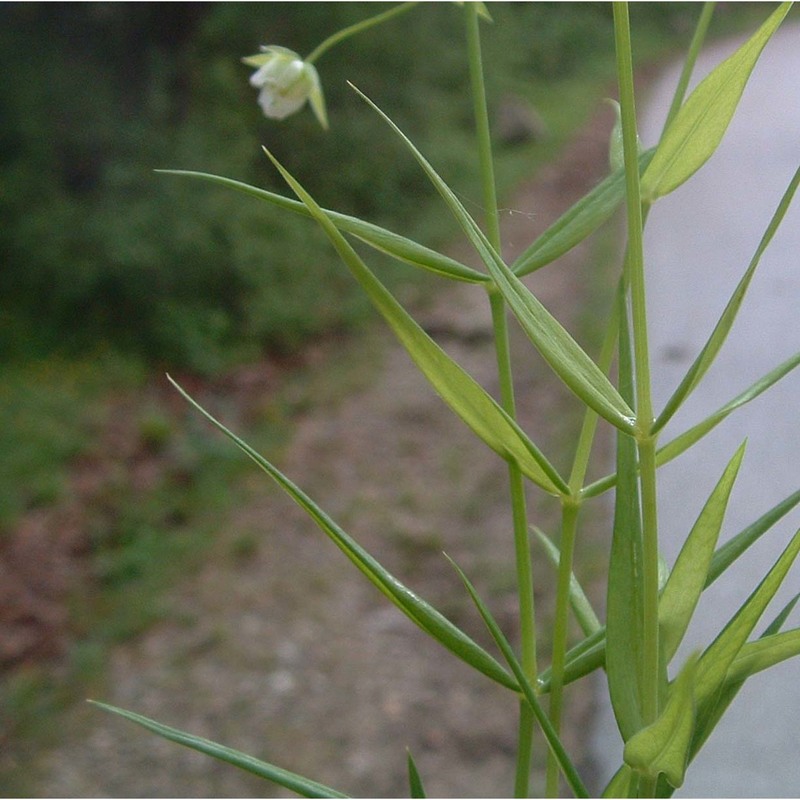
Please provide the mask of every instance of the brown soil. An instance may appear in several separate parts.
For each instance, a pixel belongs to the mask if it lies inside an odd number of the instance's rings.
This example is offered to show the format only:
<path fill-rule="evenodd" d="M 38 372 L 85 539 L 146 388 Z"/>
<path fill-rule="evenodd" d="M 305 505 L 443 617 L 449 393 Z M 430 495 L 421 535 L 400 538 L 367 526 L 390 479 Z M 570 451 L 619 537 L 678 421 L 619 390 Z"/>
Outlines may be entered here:
<path fill-rule="evenodd" d="M 516 720 L 515 697 L 473 672 L 428 639 L 371 587 L 307 518 L 254 469 L 252 482 L 263 482 L 263 493 L 227 521 L 204 568 L 182 581 L 170 595 L 168 617 L 141 636 L 113 650 L 101 699 L 233 746 L 357 796 L 407 795 L 404 747 L 413 753 L 431 796 L 508 796 L 512 789 Z M 280 467 L 395 574 L 483 642 L 487 638 L 455 574 L 440 553 L 444 550 L 470 575 L 508 632 L 514 631 L 516 617 L 512 543 L 503 463 L 469 433 L 418 375 L 408 357 L 382 330 L 375 331 L 381 363 L 374 377 L 342 400 L 320 402 L 300 415 Z M 287 796 L 279 789 L 81 705 L 62 718 L 69 734 L 34 763 L 37 796 Z M 3 657 L 7 663 L 56 653 L 62 646 L 70 571 L 80 572 L 80 503 L 26 519 L 0 555 Z M 559 161 L 517 192 L 503 218 L 510 258 L 605 174 L 610 112 L 602 108 Z M 497 391 L 488 307 L 482 289 L 460 285 L 445 288 L 422 311 L 422 321 L 449 352 L 492 392 Z M 514 347 L 519 360 L 518 404 L 522 425 L 547 452 L 563 451 L 572 405 L 516 329 Z M 582 248 L 528 280 L 540 298 L 569 328 L 581 327 L 578 315 L 598 285 L 586 264 L 589 248 Z M 266 365 L 243 372 L 227 387 L 239 406 L 258 403 L 276 368 Z M 579 683 L 568 695 L 570 746 L 580 755 L 592 698 Z M 361 363 L 360 344 L 321 344 L 310 358 Z M 79 502 L 92 502 L 93 476 L 108 464 L 86 464 L 74 474 Z M 536 560 L 539 611 L 545 622 L 550 612 L 550 567 Z M 552 528 L 554 508 L 532 491 L 529 502 L 532 522 Z M 143 481 L 154 466 L 148 453 L 126 450 L 124 434 L 117 454 L 138 466 Z M 232 555 L 236 543 L 251 533 L 253 545 L 246 554 Z M 226 387 L 192 387 L 206 397 L 225 393 Z M 53 546 L 51 531 L 63 530 L 63 546 Z"/>

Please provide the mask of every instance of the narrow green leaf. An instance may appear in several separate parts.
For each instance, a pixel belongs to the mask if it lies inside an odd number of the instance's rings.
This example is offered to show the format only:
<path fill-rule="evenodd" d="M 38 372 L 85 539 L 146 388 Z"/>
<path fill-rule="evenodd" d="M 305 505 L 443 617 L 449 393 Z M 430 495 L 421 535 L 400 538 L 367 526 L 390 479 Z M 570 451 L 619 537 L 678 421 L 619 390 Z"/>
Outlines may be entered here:
<path fill-rule="evenodd" d="M 715 552 L 710 566 L 706 584 L 706 589 L 736 560 L 755 542 L 780 519 L 796 506 L 800 501 L 800 489 L 779 503 L 738 534 L 730 539 Z"/>
<path fill-rule="evenodd" d="M 763 49 L 788 12 L 792 3 L 785 2 L 771 15 L 754 36 L 712 71 L 696 88 L 680 109 L 659 143 L 652 161 L 642 177 L 642 200 L 652 202 L 677 188 L 699 169 L 716 150 L 733 116 L 750 75 Z"/>
<path fill-rule="evenodd" d="M 744 644 L 732 664 L 726 676 L 724 684 L 712 702 L 706 704 L 697 724 L 690 757 L 693 758 L 700 750 L 748 678 L 758 672 L 796 655 L 800 652 L 800 630 L 789 631 L 784 634 L 778 633 L 796 604 L 800 595 L 796 595 L 780 612 L 757 641 Z"/>
<path fill-rule="evenodd" d="M 556 495 L 569 493 L 569 488 L 556 470 L 513 420 L 487 392 L 464 370 L 444 352 L 402 307 L 368 268 L 321 209 L 302 187 L 271 155 L 267 153 L 284 178 L 323 228 L 343 260 L 377 309 L 383 316 L 418 367 L 442 398 L 485 443 L 507 461 L 516 464 L 523 473 L 548 493 Z"/>
<path fill-rule="evenodd" d="M 427 797 L 422 780 L 411 753 L 410 750 L 407 750 L 407 765 L 409 778 L 410 794 L 411 798 L 425 798 Z"/>
<path fill-rule="evenodd" d="M 536 692 L 527 677 L 511 646 L 494 618 L 463 571 L 448 557 L 465 586 L 489 631 L 506 659 L 509 666 L 516 677 L 521 691 L 529 704 L 548 744 L 566 780 L 576 797 L 589 797 L 588 793 L 575 767 L 572 763 L 562 743 L 549 718 L 539 702 Z"/>
<path fill-rule="evenodd" d="M 306 778 L 212 741 L 167 726 L 141 715 L 111 705 L 89 700 L 91 704 L 131 721 L 168 740 L 177 743 L 234 766 L 260 777 L 271 781 L 304 797 L 313 798 L 344 798 L 348 796 L 326 786 Z"/>
<path fill-rule="evenodd" d="M 642 649 L 644 617 L 643 601 L 642 526 L 638 478 L 636 444 L 633 439 L 617 432 L 617 480 L 612 540 L 609 567 L 607 602 L 605 662 L 611 702 L 621 735 L 625 742 L 643 727 L 641 696 L 643 661 Z M 633 369 L 629 331 L 626 314 L 620 314 L 619 359 L 619 375 L 620 389 L 624 397 L 631 397 L 633 392 Z"/>
<path fill-rule="evenodd" d="M 726 419 L 732 412 L 753 400 L 776 383 L 800 364 L 800 351 L 764 376 L 739 395 L 703 420 L 659 449 L 656 456 L 657 466 L 662 466 L 676 458 L 713 430 L 716 426 Z M 617 478 L 615 473 L 602 478 L 587 486 L 580 493 L 583 499 L 597 496 L 615 486 Z"/>
<path fill-rule="evenodd" d="M 601 796 L 604 798 L 634 798 L 638 796 L 638 774 L 633 771 L 627 764 L 623 764 L 609 782 L 603 791 Z"/>
<path fill-rule="evenodd" d="M 708 417 L 671 441 L 659 450 L 657 454 L 657 465 L 662 466 L 677 457 L 706 435 L 735 410 L 754 399 L 796 367 L 800 362 L 800 352 L 778 366 L 746 390 L 713 413 Z"/>
<path fill-rule="evenodd" d="M 545 360 L 568 388 L 588 406 L 621 431 L 631 434 L 635 426 L 635 415 L 629 404 L 621 396 L 605 374 L 531 292 L 508 268 L 500 259 L 487 265 L 496 284 L 526 334 Z"/>
<path fill-rule="evenodd" d="M 734 322 L 743 301 L 761 257 L 778 229 L 790 205 L 800 180 L 800 168 L 798 168 L 793 177 L 765 231 L 745 273 L 740 281 L 707 342 L 666 404 L 653 427 L 654 433 L 662 429 L 698 384 L 717 356 Z"/>
<path fill-rule="evenodd" d="M 702 655 L 699 663 L 696 685 L 696 697 L 699 713 L 705 713 L 708 705 L 723 685 L 730 667 L 742 648 L 766 607 L 777 591 L 800 550 L 800 529 L 795 535 L 770 571 L 714 641 Z"/>
<path fill-rule="evenodd" d="M 578 201 L 554 223 L 538 236 L 534 242 L 518 256 L 511 266 L 512 271 L 520 278 L 552 262 L 570 250 L 593 233 L 612 216 L 625 197 L 625 181 L 624 170 L 620 169 L 611 174 Z M 654 148 L 642 154 L 639 159 L 640 171 L 644 170 L 656 152 Z"/>
<path fill-rule="evenodd" d="M 356 237 L 373 248 L 414 266 L 419 267 L 448 278 L 471 283 L 484 283 L 489 281 L 488 276 L 449 257 L 384 228 L 351 216 L 332 211 L 324 211 L 338 229 Z M 302 202 L 228 178 L 206 173 L 186 170 L 158 170 L 159 173 L 196 178 L 227 187 L 303 216 L 312 217 L 311 213 Z"/>
<path fill-rule="evenodd" d="M 588 598 L 574 573 L 571 573 L 570 582 L 570 602 L 575 616 L 585 635 L 589 636 L 599 630 L 602 626 Z M 560 552 L 558 548 L 542 530 L 534 526 L 533 530 L 551 562 L 557 569 L 560 561 Z"/>
<path fill-rule="evenodd" d="M 731 666 L 725 683 L 742 682 L 753 675 L 795 656 L 800 655 L 800 627 L 791 630 L 771 635 L 745 644 Z"/>
<path fill-rule="evenodd" d="M 745 449 L 745 442 L 737 450 L 708 499 L 683 546 L 659 599 L 659 613 L 660 639 L 663 657 L 668 665 L 684 636 L 703 590 L 706 585 L 708 573 L 733 485 L 739 470 Z"/>
<path fill-rule="evenodd" d="M 182 389 L 176 382 L 168 378 L 188 402 L 219 430 L 229 438 L 280 486 L 308 515 L 361 572 L 393 603 L 420 628 L 469 665 L 507 688 L 517 691 L 519 686 L 498 662 L 437 610 L 404 585 L 346 533 L 310 498 L 267 460 L 213 417 Z"/>
<path fill-rule="evenodd" d="M 568 651 L 566 657 L 564 675 L 564 686 L 604 666 L 605 662 L 605 626 L 586 637 Z M 549 668 L 540 673 L 537 680 L 537 688 L 540 693 L 546 693 L 550 691 L 551 681 L 551 670 Z"/>
<path fill-rule="evenodd" d="M 368 98 L 356 89 L 359 94 L 390 126 L 412 153 L 448 206 L 488 269 L 499 290 L 533 343 L 550 366 L 567 386 L 582 400 L 615 426 L 630 433 L 634 426 L 633 412 L 623 400 L 607 377 L 570 335 L 505 264 L 458 198 L 413 144 L 391 120 Z"/>
<path fill-rule="evenodd" d="M 693 690 L 698 658 L 694 654 L 686 663 L 670 687 L 668 699 L 660 716 L 655 722 L 641 730 L 625 743 L 624 760 L 630 767 L 652 780 L 663 774 L 672 786 L 678 788 L 683 785 L 694 725 L 695 707 Z"/>

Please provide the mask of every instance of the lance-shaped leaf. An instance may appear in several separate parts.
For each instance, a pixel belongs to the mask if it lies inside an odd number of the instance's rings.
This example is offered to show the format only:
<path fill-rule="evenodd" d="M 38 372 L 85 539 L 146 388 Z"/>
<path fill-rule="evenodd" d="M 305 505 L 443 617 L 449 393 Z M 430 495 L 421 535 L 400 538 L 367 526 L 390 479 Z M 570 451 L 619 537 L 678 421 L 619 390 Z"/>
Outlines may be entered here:
<path fill-rule="evenodd" d="M 528 337 L 553 370 L 571 391 L 587 405 L 621 431 L 631 435 L 635 426 L 635 415 L 631 408 L 620 395 L 604 373 L 522 282 L 508 268 L 501 260 L 497 259 L 486 264 L 498 288 Z"/>
<path fill-rule="evenodd" d="M 629 433 L 634 429 L 634 413 L 621 397 L 604 373 L 506 265 L 458 198 L 414 145 L 390 119 L 368 98 L 356 89 L 359 94 L 391 127 L 412 153 L 450 209 L 488 269 L 498 288 L 536 348 L 564 383 L 582 400 L 615 426 Z"/>
<path fill-rule="evenodd" d="M 488 276 L 428 247 L 381 227 L 354 217 L 325 209 L 326 214 L 339 230 L 350 234 L 377 250 L 412 265 L 454 280 L 473 283 L 488 282 Z M 183 170 L 157 170 L 161 173 L 196 178 L 229 188 L 305 217 L 312 217 L 311 213 L 302 202 L 238 181 L 224 177 L 200 172 Z"/>
<path fill-rule="evenodd" d="M 800 654 L 800 627 L 791 630 L 771 635 L 745 644 L 731 666 L 726 682 L 736 683 L 741 682 L 759 672 L 765 670 Z"/>
<path fill-rule="evenodd" d="M 322 227 L 346 265 L 365 291 L 376 308 L 383 316 L 418 367 L 442 398 L 487 445 L 509 462 L 515 463 L 526 476 L 550 494 L 558 495 L 569 493 L 568 486 L 551 464 L 500 405 L 419 326 L 364 263 L 323 211 L 303 188 L 271 155 L 267 153 L 292 189 L 305 204 L 314 218 Z"/>
<path fill-rule="evenodd" d="M 313 798 L 344 798 L 349 796 L 322 784 L 250 756 L 239 751 L 216 743 L 207 739 L 175 729 L 138 714 L 110 705 L 89 700 L 95 706 L 120 716 L 168 740 L 182 745 L 244 770 L 261 778 L 269 780 L 304 797 Z"/>
<path fill-rule="evenodd" d="M 570 577 L 570 603 L 576 618 L 584 633 L 587 637 L 599 630 L 602 626 L 590 602 L 573 571 Z M 553 565 L 558 568 L 560 560 L 560 550 L 540 528 L 534 526 L 533 530 Z"/>
<path fill-rule="evenodd" d="M 764 392 L 797 367 L 800 363 L 800 351 L 775 368 L 733 399 L 718 409 L 706 418 L 659 449 L 656 455 L 656 462 L 658 467 L 668 463 L 683 453 L 709 433 L 734 411 L 750 402 Z M 581 489 L 581 497 L 586 498 L 598 496 L 614 486 L 617 479 L 616 474 L 610 474 Z"/>
<path fill-rule="evenodd" d="M 754 674 L 800 653 L 800 629 L 779 633 L 781 628 L 796 604 L 800 595 L 796 595 L 780 612 L 758 640 L 744 644 L 730 667 L 722 687 L 711 702 L 707 703 L 698 723 L 689 758 L 693 758 L 703 745 L 748 678 Z"/>
<path fill-rule="evenodd" d="M 519 689 L 514 680 L 498 662 L 437 610 L 409 589 L 389 572 L 373 557 L 334 522 L 319 506 L 272 464 L 210 414 L 170 378 L 173 384 L 189 403 L 219 430 L 229 438 L 283 489 L 290 498 L 303 510 L 363 574 L 395 605 L 425 632 L 471 666 L 502 685 L 513 690 Z"/>
<path fill-rule="evenodd" d="M 727 568 L 780 519 L 800 503 L 800 489 L 777 504 L 715 551 L 709 567 L 704 589 L 709 587 Z M 604 626 L 577 644 L 568 652 L 565 670 L 565 684 L 574 681 L 605 664 L 605 626 Z M 549 674 L 546 669 L 539 677 L 540 691 L 544 692 L 549 691 Z M 750 642 L 744 646 L 742 653 L 752 646 Z M 789 607 L 783 613 L 788 613 Z"/>
<path fill-rule="evenodd" d="M 535 241 L 518 256 L 511 266 L 512 271 L 520 277 L 532 272 L 552 262 L 587 238 L 609 219 L 621 204 L 625 196 L 625 181 L 624 170 L 620 169 L 608 176 L 593 189 L 579 200 L 556 221 L 537 237 Z M 640 171 L 648 165 L 655 152 L 654 148 L 642 154 L 639 159 Z"/>
<path fill-rule="evenodd" d="M 674 190 L 695 173 L 711 156 L 719 144 L 733 116 L 750 75 L 763 49 L 788 12 L 792 3 L 785 2 L 772 14 L 755 34 L 731 56 L 715 68 L 696 88 L 680 109 L 664 134 L 649 165 L 642 178 L 641 189 L 643 202 L 652 202 Z"/>
<path fill-rule="evenodd" d="M 655 722 L 641 730 L 625 743 L 624 760 L 630 767 L 650 779 L 655 779 L 662 773 L 672 786 L 678 788 L 683 784 L 693 734 L 695 709 L 693 687 L 697 664 L 697 656 L 693 655 L 686 663 L 670 688 L 668 699 L 660 716 Z"/>
<path fill-rule="evenodd" d="M 763 254 L 781 223 L 790 204 L 800 181 L 800 168 L 798 168 L 782 198 L 755 252 L 745 273 L 742 277 L 709 339 L 673 394 L 670 398 L 653 426 L 654 433 L 662 429 L 698 384 L 715 359 L 728 335 Z"/>
<path fill-rule="evenodd" d="M 744 442 L 732 458 L 703 508 L 689 535 L 686 539 L 659 599 L 659 621 L 662 652 L 666 664 L 671 660 L 684 636 L 701 594 L 707 583 L 707 577 L 732 488 L 740 467 L 745 448 Z"/>
<path fill-rule="evenodd" d="M 723 685 L 729 669 L 767 606 L 777 591 L 800 550 L 800 530 L 792 539 L 773 567 L 713 642 L 702 655 L 699 663 L 696 684 L 696 698 L 698 706 L 698 719 L 702 719 L 715 695 Z"/>
<path fill-rule="evenodd" d="M 706 588 L 710 585 L 754 543 L 780 519 L 800 503 L 800 489 L 780 502 L 720 547 L 714 554 L 709 570 L 706 582 Z"/>
<path fill-rule="evenodd" d="M 643 655 L 642 647 L 644 626 L 642 528 L 637 463 L 636 443 L 630 437 L 617 432 L 617 477 L 613 529 L 608 580 L 605 660 L 610 698 L 619 730 L 625 742 L 643 727 L 642 707 Z M 620 388 L 624 397 L 632 397 L 634 389 L 630 335 L 626 314 L 620 314 L 619 357 Z"/>
<path fill-rule="evenodd" d="M 522 693 L 529 704 L 548 744 L 566 780 L 576 797 L 589 797 L 587 790 L 550 720 L 540 703 L 533 687 L 508 641 L 494 618 L 463 571 L 448 557 L 460 577 L 484 622 L 517 679 Z"/>
<path fill-rule="evenodd" d="M 671 441 L 659 450 L 657 454 L 657 465 L 662 466 L 680 455 L 705 436 L 734 411 L 754 399 L 795 368 L 800 362 L 800 353 L 797 353 L 778 366 L 735 398 L 714 412 L 705 419 Z"/>
<path fill-rule="evenodd" d="M 427 797 L 422 780 L 410 750 L 407 750 L 407 764 L 410 792 L 410 798 L 425 798 Z"/>

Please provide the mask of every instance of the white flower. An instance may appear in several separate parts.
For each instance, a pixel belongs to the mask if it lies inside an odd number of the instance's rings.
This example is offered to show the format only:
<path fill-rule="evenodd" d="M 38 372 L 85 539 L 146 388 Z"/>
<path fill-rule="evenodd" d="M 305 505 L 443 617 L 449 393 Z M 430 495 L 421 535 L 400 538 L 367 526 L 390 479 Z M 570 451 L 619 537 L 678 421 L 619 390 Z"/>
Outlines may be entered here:
<path fill-rule="evenodd" d="M 318 74 L 313 64 L 306 62 L 295 52 L 285 48 L 276 46 L 261 47 L 262 54 L 244 58 L 243 62 L 258 69 L 250 78 L 251 85 L 260 90 L 258 101 L 266 117 L 280 120 L 300 110 L 308 100 L 319 122 L 324 128 L 328 127 L 324 101 Z"/>

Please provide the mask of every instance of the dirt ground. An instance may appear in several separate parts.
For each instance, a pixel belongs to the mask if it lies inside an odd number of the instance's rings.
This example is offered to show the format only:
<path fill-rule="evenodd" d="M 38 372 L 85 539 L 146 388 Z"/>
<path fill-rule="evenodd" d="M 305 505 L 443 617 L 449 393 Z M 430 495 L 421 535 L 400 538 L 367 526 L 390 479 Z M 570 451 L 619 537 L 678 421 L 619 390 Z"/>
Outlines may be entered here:
<path fill-rule="evenodd" d="M 169 616 L 145 634 L 113 650 L 106 690 L 100 699 L 233 746 L 357 796 L 407 796 L 406 747 L 414 755 L 430 796 L 509 796 L 512 789 L 517 707 L 513 695 L 474 673 L 419 631 L 366 582 L 315 526 L 254 468 L 252 481 L 264 483 L 258 500 L 239 510 L 220 534 L 206 567 L 178 584 L 169 598 Z M 380 337 L 380 366 L 356 393 L 328 404 L 324 398 L 300 416 L 280 467 L 396 575 L 484 643 L 486 636 L 454 572 L 441 554 L 444 549 L 470 575 L 512 637 L 516 618 L 512 541 L 504 464 L 472 435 L 420 378 L 408 357 L 379 326 L 371 336 Z M 71 735 L 36 761 L 36 796 L 245 797 L 290 796 L 278 788 L 148 734 L 81 704 L 64 719 Z M 507 256 L 511 257 L 605 174 L 610 111 L 602 106 L 560 160 L 517 191 L 503 217 Z M 421 321 L 453 356 L 493 393 L 496 381 L 488 304 L 482 289 L 459 285 L 446 288 L 423 310 Z M 519 366 L 518 401 L 521 424 L 547 452 L 563 446 L 567 432 L 557 423 L 568 401 L 538 357 L 512 326 Z M 576 328 L 595 289 L 586 248 L 529 279 L 538 296 L 568 327 Z M 570 745 L 580 758 L 593 699 L 580 683 L 568 693 Z M 319 361 L 365 359 L 358 343 L 319 345 Z M 549 611 L 550 567 L 536 559 L 539 610 L 546 621 Z M 547 528 L 555 510 L 536 493 L 530 492 L 530 520 Z M 243 557 L 231 558 L 231 547 L 249 533 L 254 545 Z"/>

